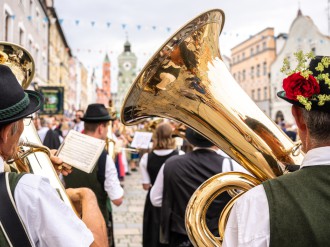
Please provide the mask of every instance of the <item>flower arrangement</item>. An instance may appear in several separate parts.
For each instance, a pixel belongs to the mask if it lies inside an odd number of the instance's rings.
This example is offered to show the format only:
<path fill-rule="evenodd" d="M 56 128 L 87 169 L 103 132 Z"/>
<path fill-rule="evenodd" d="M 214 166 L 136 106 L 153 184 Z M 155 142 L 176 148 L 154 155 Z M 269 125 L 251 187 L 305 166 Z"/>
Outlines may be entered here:
<path fill-rule="evenodd" d="M 330 57 L 323 57 L 316 67 L 314 69 L 319 72 L 317 76 L 313 75 L 313 72 L 308 68 L 307 61 L 315 58 L 312 52 L 306 53 L 305 54 L 301 51 L 297 51 L 294 55 L 297 61 L 297 65 L 295 69 L 291 69 L 289 60 L 286 58 L 284 59 L 283 66 L 280 71 L 286 74 L 287 76 L 283 81 L 283 88 L 286 94 L 286 97 L 291 100 L 298 101 L 303 105 L 304 105 L 306 110 L 310 111 L 312 107 L 312 102 L 317 101 L 319 106 L 323 106 L 326 101 L 330 101 L 330 95 L 326 94 L 320 94 L 320 82 L 323 81 L 330 89 L 330 82 L 329 73 L 324 72 L 325 68 L 327 69 L 330 65 Z"/>

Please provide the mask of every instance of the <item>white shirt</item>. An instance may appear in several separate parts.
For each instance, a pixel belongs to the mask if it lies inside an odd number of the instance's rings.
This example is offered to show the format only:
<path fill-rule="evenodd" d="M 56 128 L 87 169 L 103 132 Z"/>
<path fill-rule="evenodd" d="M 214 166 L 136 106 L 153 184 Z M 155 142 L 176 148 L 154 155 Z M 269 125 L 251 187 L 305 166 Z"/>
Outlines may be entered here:
<path fill-rule="evenodd" d="M 161 168 L 158 174 L 155 182 L 151 189 L 150 194 L 150 199 L 153 206 L 157 207 L 161 207 L 162 205 L 163 188 L 164 182 L 164 165 L 166 165 L 166 162 Z M 228 159 L 224 159 L 222 167 L 222 172 L 237 171 L 247 173 L 248 173 L 243 167 L 233 160 L 231 160 L 232 162 L 232 170 L 231 167 L 230 160 Z M 212 149 L 208 148 L 203 148 L 195 147 L 194 150 L 201 149 L 208 149 L 214 151 L 220 155 L 224 157 L 229 157 L 229 156 L 219 149 L 217 150 Z"/>
<path fill-rule="evenodd" d="M 18 212 L 26 228 L 29 235 L 35 246 L 42 247 L 50 246 L 65 247 L 90 246 L 93 241 L 93 236 L 91 232 L 86 226 L 75 214 L 72 209 L 67 206 L 59 197 L 56 191 L 49 183 L 48 179 L 34 174 L 25 174 L 19 181 L 15 189 L 14 197 L 15 199 Z M 0 157 L 0 171 L 3 172 L 4 162 Z"/>
<path fill-rule="evenodd" d="M 229 217 L 225 231 L 224 241 L 222 247 L 265 247 L 269 246 L 270 236 L 269 206 L 263 185 L 259 185 L 247 192 L 239 198 L 233 207 Z M 305 156 L 301 167 L 321 165 L 330 165 L 330 147 L 323 147 L 310 150 Z"/>
<path fill-rule="evenodd" d="M 75 124 L 73 128 L 75 130 L 79 132 L 82 132 L 84 129 L 84 121 L 80 121 L 80 122 Z"/>
<path fill-rule="evenodd" d="M 111 200 L 115 200 L 120 198 L 123 197 L 124 193 L 124 191 L 120 184 L 120 182 L 118 178 L 118 175 L 117 170 L 113 161 L 109 155 L 107 155 L 106 162 L 105 178 L 104 187 L 105 191 L 107 192 L 108 196 Z"/>
<path fill-rule="evenodd" d="M 141 158 L 139 165 L 142 177 L 142 184 L 150 184 L 151 182 L 149 174 L 147 170 L 148 157 L 148 153 L 145 153 Z M 159 156 L 165 156 L 173 152 L 175 150 L 171 149 L 165 149 L 161 150 L 153 150 L 154 153 Z M 181 150 L 180 149 L 178 154 L 181 155 L 185 153 Z"/>
<path fill-rule="evenodd" d="M 43 143 L 46 135 L 49 130 L 49 128 L 47 127 L 41 127 L 37 132 L 41 141 L 41 143 Z"/>

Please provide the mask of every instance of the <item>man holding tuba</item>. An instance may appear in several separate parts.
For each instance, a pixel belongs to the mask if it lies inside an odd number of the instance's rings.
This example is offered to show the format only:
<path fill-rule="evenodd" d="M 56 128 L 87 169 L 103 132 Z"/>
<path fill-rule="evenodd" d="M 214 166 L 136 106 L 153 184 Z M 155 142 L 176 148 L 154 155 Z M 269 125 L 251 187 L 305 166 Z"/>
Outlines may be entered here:
<path fill-rule="evenodd" d="M 297 69 L 291 70 L 289 62 L 285 60 L 282 72 L 288 71 L 288 76 L 283 81 L 283 90 L 276 95 L 292 104 L 292 113 L 298 128 L 298 133 L 302 142 L 302 149 L 306 154 L 301 166 L 300 170 L 265 182 L 247 192 L 238 199 L 232 210 L 226 227 L 223 246 L 282 246 L 298 247 L 311 246 L 330 246 L 330 229 L 328 225 L 330 218 L 330 192 L 329 188 L 330 184 L 330 83 L 329 75 L 330 71 L 330 57 L 318 56 L 314 57 L 312 53 L 304 54 L 298 51 L 295 55 L 298 63 Z M 305 67 L 305 61 L 311 59 L 309 65 Z"/>
<path fill-rule="evenodd" d="M 1 226 L 0 233 L 0 246 L 70 246 L 74 247 L 79 246 L 107 246 L 106 230 L 104 221 L 101 213 L 98 207 L 94 193 L 90 190 L 85 188 L 67 190 L 69 196 L 74 204 L 79 204 L 81 209 L 82 221 L 77 217 L 71 208 L 68 207 L 59 197 L 57 193 L 45 178 L 32 174 L 24 174 L 8 173 L 4 172 L 4 163 L 13 157 L 17 151 L 17 147 L 19 140 L 24 128 L 24 118 L 40 109 L 43 102 L 42 97 L 39 93 L 27 90 L 23 90 L 10 68 L 0 64 L 0 156 L 0 196 L 1 200 L 0 215 Z M 61 159 L 52 157 L 53 162 L 61 163 Z"/>

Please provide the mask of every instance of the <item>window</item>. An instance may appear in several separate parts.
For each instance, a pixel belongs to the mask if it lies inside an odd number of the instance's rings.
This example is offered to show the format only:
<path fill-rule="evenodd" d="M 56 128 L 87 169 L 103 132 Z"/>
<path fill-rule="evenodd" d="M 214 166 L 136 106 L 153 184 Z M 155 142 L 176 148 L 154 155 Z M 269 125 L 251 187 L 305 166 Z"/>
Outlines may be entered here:
<path fill-rule="evenodd" d="M 240 60 L 240 56 L 238 54 L 237 58 L 237 62 L 241 61 Z"/>
<path fill-rule="evenodd" d="M 246 75 L 246 73 L 245 68 L 242 73 L 242 81 L 245 81 Z"/>
<path fill-rule="evenodd" d="M 263 75 L 266 76 L 267 74 L 267 62 L 264 62 L 263 65 Z"/>
<path fill-rule="evenodd" d="M 266 50 L 266 42 L 263 42 L 263 50 Z"/>
<path fill-rule="evenodd" d="M 24 30 L 21 28 L 19 28 L 19 44 L 22 46 L 24 46 Z"/>
<path fill-rule="evenodd" d="M 5 32 L 4 36 L 5 34 L 4 39 L 5 41 L 9 41 L 10 24 L 10 15 L 6 10 L 5 12 Z"/>
<path fill-rule="evenodd" d="M 250 51 L 250 56 L 253 56 L 254 51 L 252 47 Z"/>
<path fill-rule="evenodd" d="M 254 101 L 255 99 L 255 92 L 254 88 L 251 92 L 252 98 Z"/>
<path fill-rule="evenodd" d="M 264 99 L 265 101 L 268 97 L 266 96 L 268 96 L 267 91 L 267 87 L 264 87 Z"/>
<path fill-rule="evenodd" d="M 256 77 L 260 77 L 260 64 L 258 64 L 256 68 Z"/>
<path fill-rule="evenodd" d="M 257 45 L 256 48 L 256 53 L 260 52 L 259 51 L 259 45 Z"/>
<path fill-rule="evenodd" d="M 245 58 L 245 53 L 243 51 L 242 56 L 242 60 L 246 59 Z"/>
<path fill-rule="evenodd" d="M 251 70 L 251 79 L 255 78 L 254 77 L 254 67 L 252 65 Z"/>
<path fill-rule="evenodd" d="M 236 73 L 234 73 L 233 76 L 236 81 Z"/>
<path fill-rule="evenodd" d="M 30 0 L 29 3 L 29 14 L 31 17 L 32 19 L 33 17 L 33 0 Z"/>
<path fill-rule="evenodd" d="M 261 90 L 259 87 L 257 90 L 257 98 L 259 102 L 261 98 Z"/>
<path fill-rule="evenodd" d="M 238 82 L 242 81 L 241 80 L 241 72 L 238 72 Z"/>

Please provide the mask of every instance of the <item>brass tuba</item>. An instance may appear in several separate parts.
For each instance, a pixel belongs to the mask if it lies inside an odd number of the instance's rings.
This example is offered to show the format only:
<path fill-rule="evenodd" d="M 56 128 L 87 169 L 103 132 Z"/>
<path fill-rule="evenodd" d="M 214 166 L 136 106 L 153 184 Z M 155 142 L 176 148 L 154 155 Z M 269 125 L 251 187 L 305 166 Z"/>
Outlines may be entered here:
<path fill-rule="evenodd" d="M 206 211 L 212 200 L 221 192 L 238 188 L 247 190 L 259 184 L 263 181 L 285 174 L 287 164 L 301 164 L 304 155 L 298 151 L 298 144 L 294 144 L 276 124 L 264 114 L 241 88 L 230 73 L 222 59 L 219 48 L 219 36 L 223 27 L 225 18 L 223 10 L 214 9 L 206 12 L 198 16 L 184 26 L 171 37 L 153 56 L 138 76 L 128 93 L 122 107 L 121 119 L 124 124 L 131 125 L 144 118 L 157 116 L 176 120 L 196 130 L 214 143 L 221 149 L 250 172 L 253 176 L 235 172 L 218 175 L 204 183 L 195 193 L 187 206 L 186 217 L 186 230 L 191 240 L 195 246 L 206 246 L 221 245 L 221 241 L 210 233 L 205 223 Z M 225 223 L 232 202 L 229 202 L 229 207 L 224 210 L 225 215 L 220 217 L 220 236 L 222 236 L 221 228 Z"/>
<path fill-rule="evenodd" d="M 63 186 L 49 158 L 49 151 L 47 147 L 43 146 L 33 123 L 32 122 L 28 124 L 25 124 L 21 137 L 19 150 L 24 152 L 24 156 L 16 155 L 22 157 L 17 162 L 18 166 L 16 166 L 19 172 L 28 171 L 38 175 L 46 177 L 49 179 L 50 183 L 57 191 L 61 199 L 75 211 L 68 196 L 67 195 Z M 0 63 L 10 67 L 21 85 L 23 89 L 27 89 L 33 78 L 35 71 L 35 66 L 33 58 L 27 50 L 20 46 L 9 42 L 0 42 Z"/>

